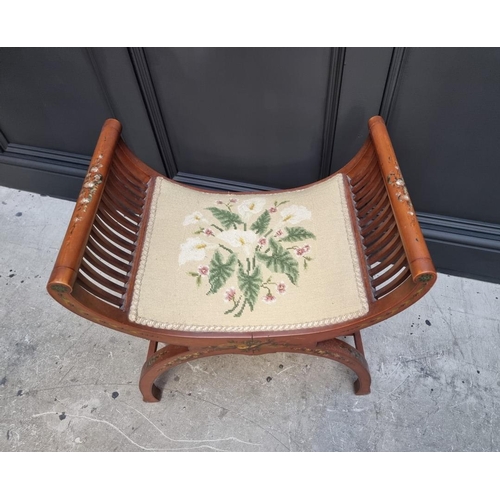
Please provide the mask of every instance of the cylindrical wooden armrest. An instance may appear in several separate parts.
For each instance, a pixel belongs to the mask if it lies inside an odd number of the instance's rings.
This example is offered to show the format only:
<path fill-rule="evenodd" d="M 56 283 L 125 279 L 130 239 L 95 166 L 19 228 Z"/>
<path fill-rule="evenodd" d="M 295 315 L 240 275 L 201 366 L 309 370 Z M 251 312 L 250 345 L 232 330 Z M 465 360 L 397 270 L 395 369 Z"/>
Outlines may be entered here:
<path fill-rule="evenodd" d="M 428 281 L 436 278 L 436 272 L 417 218 L 407 189 L 383 118 L 378 115 L 369 120 L 369 126 L 371 137 L 377 153 L 379 164 L 384 180 L 395 218 L 409 265 L 411 274 L 414 281 Z"/>
<path fill-rule="evenodd" d="M 60 291 L 71 292 L 85 249 L 99 203 L 101 198 L 115 150 L 121 131 L 121 125 L 117 120 L 109 119 L 104 124 L 93 155 L 67 231 L 51 275 L 49 280 L 48 287 Z"/>

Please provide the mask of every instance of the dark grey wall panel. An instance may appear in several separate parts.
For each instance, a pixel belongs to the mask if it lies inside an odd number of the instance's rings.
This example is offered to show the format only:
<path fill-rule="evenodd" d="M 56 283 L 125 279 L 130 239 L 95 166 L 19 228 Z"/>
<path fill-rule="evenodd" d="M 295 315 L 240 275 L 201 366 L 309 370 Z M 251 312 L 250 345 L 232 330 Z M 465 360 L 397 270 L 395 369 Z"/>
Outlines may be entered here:
<path fill-rule="evenodd" d="M 339 170 L 354 156 L 368 136 L 367 122 L 369 118 L 378 114 L 383 95 L 393 48 L 347 48 L 345 55 L 341 90 L 332 161 L 332 172 Z"/>
<path fill-rule="evenodd" d="M 22 144 L 73 153 L 91 155 L 103 123 L 112 114 L 96 76 L 86 50 L 78 48 L 1 48 L 0 53 L 0 129 L 10 143 Z"/>
<path fill-rule="evenodd" d="M 95 66 L 96 76 L 99 80 L 112 110 L 113 117 L 119 120 L 123 126 L 123 131 L 122 135 L 127 144 L 139 158 L 160 173 L 165 174 L 165 170 L 143 100 L 140 89 L 127 48 L 94 48 L 88 50 Z"/>
<path fill-rule="evenodd" d="M 321 160 L 326 99 L 329 79 L 330 49 L 179 49 L 147 48 L 146 53 L 148 65 L 169 138 L 178 172 L 216 177 L 249 183 L 280 187 L 294 187 L 318 180 Z"/>
<path fill-rule="evenodd" d="M 42 161 L 38 156 L 33 159 L 26 155 L 18 156 L 10 156 L 0 155 L 0 185 L 38 193 L 64 199 L 75 200 L 80 192 L 87 169 L 89 158 L 86 162 L 79 157 L 61 157 L 57 159 L 46 159 Z"/>
<path fill-rule="evenodd" d="M 470 247 L 466 245 L 454 244 L 448 242 L 426 238 L 427 244 L 432 257 L 438 271 L 449 274 L 469 278 L 496 283 L 500 283 L 500 254 L 497 252 L 480 248 Z"/>
<path fill-rule="evenodd" d="M 105 119 L 116 116 L 122 123 L 124 128 L 123 134 L 129 145 L 139 157 L 161 173 L 165 171 L 128 50 L 124 48 L 87 49 L 83 48 L 20 49 L 0 48 L 0 183 L 4 185 L 70 199 L 76 199 L 96 141 Z"/>
<path fill-rule="evenodd" d="M 500 185 L 500 169 L 497 162 L 500 157 L 500 48 L 447 48 L 411 48 L 406 50 L 393 102 L 390 110 L 388 126 L 392 139 L 416 208 L 425 212 L 500 224 L 500 206 L 498 202 L 498 189 Z"/>

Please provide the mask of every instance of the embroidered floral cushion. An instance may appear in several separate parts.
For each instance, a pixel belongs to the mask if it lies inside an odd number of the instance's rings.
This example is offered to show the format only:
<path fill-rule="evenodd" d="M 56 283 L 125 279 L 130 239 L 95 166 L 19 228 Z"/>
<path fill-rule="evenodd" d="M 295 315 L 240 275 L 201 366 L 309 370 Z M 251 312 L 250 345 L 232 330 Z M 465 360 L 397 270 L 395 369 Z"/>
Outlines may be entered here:
<path fill-rule="evenodd" d="M 129 319 L 134 322 L 158 328 L 191 331 L 256 331 L 298 329 L 335 324 L 362 316 L 369 311 L 349 214 L 343 176 L 339 174 L 323 182 L 298 190 L 246 195 L 237 193 L 209 193 L 192 190 L 157 177 L 139 268 L 136 279 Z"/>

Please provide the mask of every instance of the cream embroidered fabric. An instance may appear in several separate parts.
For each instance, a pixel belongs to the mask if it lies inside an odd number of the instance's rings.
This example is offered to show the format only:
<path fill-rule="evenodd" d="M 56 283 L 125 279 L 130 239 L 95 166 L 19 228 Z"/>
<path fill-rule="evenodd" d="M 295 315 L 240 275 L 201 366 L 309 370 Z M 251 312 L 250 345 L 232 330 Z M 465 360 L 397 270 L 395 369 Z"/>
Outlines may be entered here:
<path fill-rule="evenodd" d="M 299 329 L 335 324 L 362 316 L 369 311 L 349 216 L 343 178 L 341 174 L 308 188 L 271 194 L 207 193 L 192 190 L 160 178 L 156 180 L 148 225 L 134 289 L 129 319 L 133 322 L 158 328 L 189 331 L 216 331 L 227 332 Z"/>

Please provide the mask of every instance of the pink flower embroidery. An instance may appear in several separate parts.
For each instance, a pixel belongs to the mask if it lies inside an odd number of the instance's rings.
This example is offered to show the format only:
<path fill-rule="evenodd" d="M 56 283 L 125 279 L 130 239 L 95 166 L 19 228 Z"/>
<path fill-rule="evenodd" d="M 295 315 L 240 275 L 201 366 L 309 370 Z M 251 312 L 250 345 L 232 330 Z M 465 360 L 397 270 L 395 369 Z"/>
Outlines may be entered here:
<path fill-rule="evenodd" d="M 306 245 L 300 248 L 296 248 L 295 251 L 296 255 L 301 256 L 304 254 L 309 252 L 310 250 L 310 246 L 308 245 Z"/>
<path fill-rule="evenodd" d="M 286 284 L 283 282 L 279 282 L 276 287 L 279 294 L 285 294 L 286 292 Z"/>
<path fill-rule="evenodd" d="M 228 201 L 230 201 L 230 203 L 236 203 L 237 201 L 237 199 L 236 198 L 232 198 Z"/>
<path fill-rule="evenodd" d="M 236 294 L 236 290 L 233 286 L 225 291 L 224 301 L 226 302 L 230 302 L 233 301 Z"/>
<path fill-rule="evenodd" d="M 281 229 L 277 231 L 276 230 L 275 237 L 283 236 L 281 235 L 283 235 L 283 231 Z"/>
<path fill-rule="evenodd" d="M 269 210 L 270 213 L 274 213 L 277 212 L 277 208 L 275 207 L 271 207 Z"/>
<path fill-rule="evenodd" d="M 210 236 L 214 236 L 214 235 L 213 231 L 209 228 L 205 228 L 207 229 L 203 229 L 205 230 L 203 231 L 205 235 Z"/>
<path fill-rule="evenodd" d="M 264 302 L 270 304 L 275 302 L 277 298 L 270 293 L 269 293 L 265 295 L 263 299 Z"/>
<path fill-rule="evenodd" d="M 207 276 L 209 273 L 209 266 L 204 265 L 200 265 L 199 267 L 198 265 L 198 271 L 201 277 L 202 276 Z"/>
<path fill-rule="evenodd" d="M 262 246 L 267 244 L 267 242 L 266 238 L 260 238 L 258 242 L 260 246 L 261 245 Z"/>

